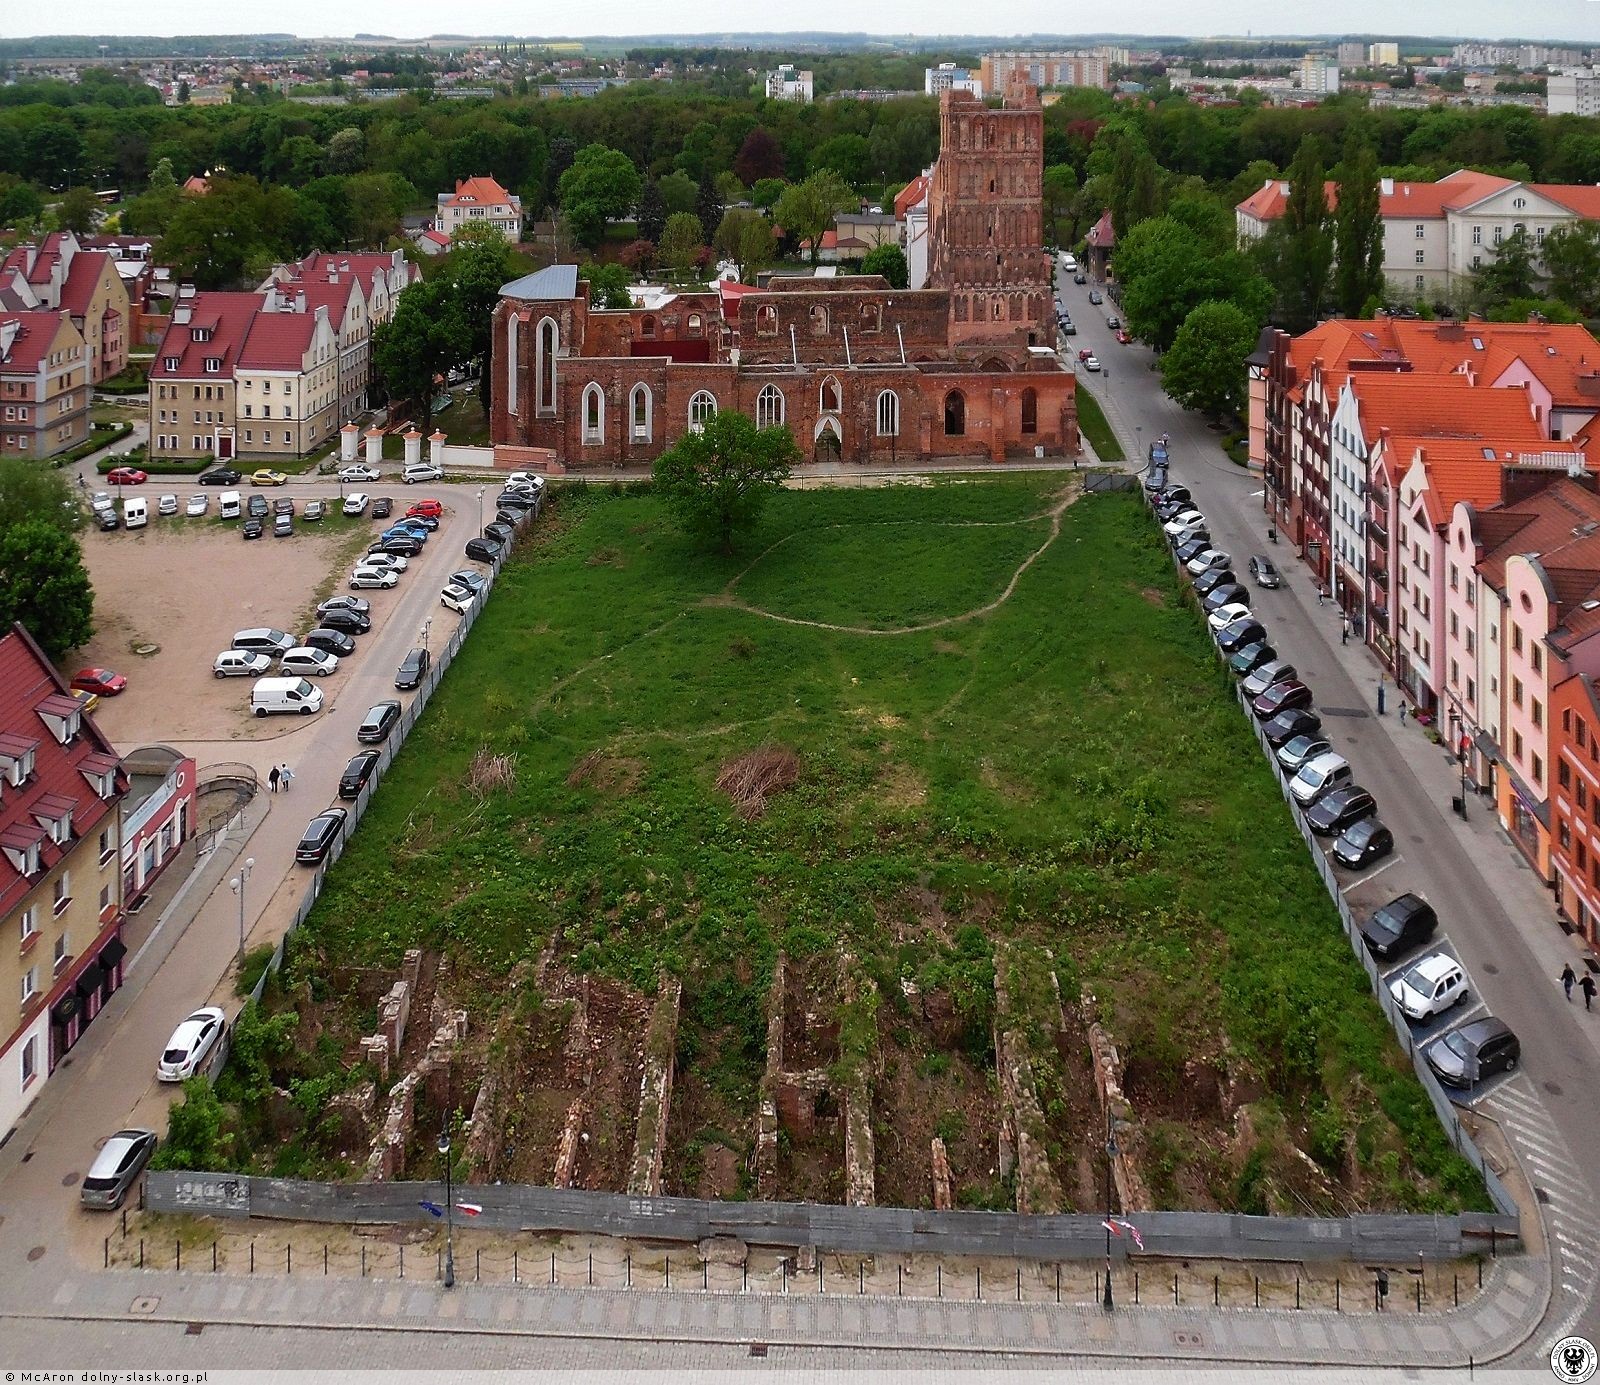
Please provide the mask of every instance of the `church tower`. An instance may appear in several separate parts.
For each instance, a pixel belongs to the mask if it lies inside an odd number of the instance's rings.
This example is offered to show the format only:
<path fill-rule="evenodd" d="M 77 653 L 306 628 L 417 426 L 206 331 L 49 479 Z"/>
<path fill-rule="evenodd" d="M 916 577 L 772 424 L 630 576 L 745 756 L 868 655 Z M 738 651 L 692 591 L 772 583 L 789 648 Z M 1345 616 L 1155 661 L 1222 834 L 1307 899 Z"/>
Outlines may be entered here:
<path fill-rule="evenodd" d="M 940 94 L 940 151 L 930 182 L 928 204 L 929 286 L 950 293 L 950 345 L 959 355 L 986 358 L 996 355 L 1014 366 L 1025 363 L 1029 346 L 1055 346 L 1055 331 L 1050 260 L 1042 245 L 1042 111 L 1035 88 L 1014 76 L 1001 109 L 990 108 L 970 92 L 952 90 Z"/>

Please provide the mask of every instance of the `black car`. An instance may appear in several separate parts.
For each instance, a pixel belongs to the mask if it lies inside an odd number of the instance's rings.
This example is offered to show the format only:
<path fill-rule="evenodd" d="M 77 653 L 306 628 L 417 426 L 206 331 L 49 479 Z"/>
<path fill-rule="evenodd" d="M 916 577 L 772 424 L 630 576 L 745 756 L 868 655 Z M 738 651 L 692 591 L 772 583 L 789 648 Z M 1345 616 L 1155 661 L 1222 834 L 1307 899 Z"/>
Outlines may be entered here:
<path fill-rule="evenodd" d="M 339 595 L 327 599 L 319 603 L 317 610 L 319 617 L 324 616 L 331 610 L 348 610 L 364 616 L 370 614 L 370 603 L 367 599 L 350 595 Z"/>
<path fill-rule="evenodd" d="M 1322 726 L 1320 716 L 1310 709 L 1296 708 L 1278 714 L 1262 724 L 1262 732 L 1269 744 L 1276 749 L 1299 735 L 1312 735 L 1320 731 Z"/>
<path fill-rule="evenodd" d="M 495 522 L 505 524 L 515 529 L 527 520 L 533 511 L 513 509 L 498 509 L 495 516 Z"/>
<path fill-rule="evenodd" d="M 1254 699 L 1252 705 L 1259 720 L 1266 721 L 1284 711 L 1309 708 L 1314 700 L 1310 688 L 1296 679 L 1287 679 L 1270 687 Z"/>
<path fill-rule="evenodd" d="M 287 497 L 278 497 L 271 503 L 274 515 L 292 516 L 296 513 L 294 499 Z"/>
<path fill-rule="evenodd" d="M 1186 539 L 1175 548 L 1175 556 L 1179 562 L 1185 564 L 1198 555 L 1210 549 L 1211 545 L 1209 538 L 1194 536 Z"/>
<path fill-rule="evenodd" d="M 1442 1081 L 1459 1088 L 1466 1088 L 1496 1072 L 1514 1072 L 1520 1059 L 1520 1042 L 1514 1032 L 1503 1022 L 1490 1015 L 1471 1021 L 1445 1034 L 1426 1046 L 1424 1054 L 1431 1068 Z"/>
<path fill-rule="evenodd" d="M 94 511 L 94 517 L 99 530 L 107 532 L 117 530 L 121 527 L 121 522 L 115 510 L 109 508 Z"/>
<path fill-rule="evenodd" d="M 348 817 L 347 810 L 335 807 L 324 810 L 309 822 L 295 850 L 296 863 L 316 865 L 321 863 L 343 830 Z"/>
<path fill-rule="evenodd" d="M 1436 913 L 1431 905 L 1414 893 L 1406 893 L 1391 900 L 1373 913 L 1361 926 L 1361 934 L 1369 950 L 1377 957 L 1389 958 L 1427 942 L 1434 936 L 1438 922 Z"/>
<path fill-rule="evenodd" d="M 1098 290 L 1091 290 L 1088 296 L 1090 304 L 1099 305 L 1103 303 L 1103 297 Z"/>
<path fill-rule="evenodd" d="M 1358 785 L 1345 785 L 1325 793 L 1306 813 L 1307 822 L 1313 832 L 1322 836 L 1338 836 L 1355 822 L 1377 815 L 1377 804 L 1372 794 Z"/>
<path fill-rule="evenodd" d="M 230 486 L 238 484 L 242 479 L 241 473 L 230 468 L 220 467 L 203 472 L 197 479 L 198 484 L 204 486 Z"/>
<path fill-rule="evenodd" d="M 515 531 L 512 525 L 497 521 L 485 526 L 482 536 L 501 544 L 507 543 L 513 538 Z"/>
<path fill-rule="evenodd" d="M 1375 817 L 1367 817 L 1354 822 L 1338 837 L 1332 849 L 1332 854 L 1339 864 L 1353 870 L 1360 870 L 1391 854 L 1394 848 L 1393 833 Z"/>
<path fill-rule="evenodd" d="M 536 510 L 539 502 L 536 496 L 528 492 L 508 489 L 500 493 L 496 498 L 497 509 L 511 509 Z"/>
<path fill-rule="evenodd" d="M 1258 555 L 1251 558 L 1249 564 L 1249 572 L 1260 587 L 1274 589 L 1281 587 L 1281 576 L 1276 568 L 1267 558 Z"/>
<path fill-rule="evenodd" d="M 339 782 L 338 795 L 341 799 L 353 800 L 358 797 L 370 778 L 381 756 L 381 752 L 373 749 L 358 753 L 349 760 Z"/>
<path fill-rule="evenodd" d="M 1216 588 L 1224 585 L 1239 586 L 1235 575 L 1231 568 L 1210 569 L 1196 577 L 1193 584 L 1196 594 L 1203 598 Z"/>
<path fill-rule="evenodd" d="M 371 628 L 371 618 L 364 612 L 341 606 L 331 606 L 325 610 L 319 608 L 319 619 L 322 627 L 338 631 L 353 636 L 367 633 Z"/>
<path fill-rule="evenodd" d="M 374 744 L 383 742 L 401 715 L 401 705 L 398 701 L 388 700 L 372 706 L 358 728 L 357 738 L 360 743 Z"/>
<path fill-rule="evenodd" d="M 465 555 L 470 559 L 491 563 L 498 560 L 502 551 L 501 546 L 488 539 L 479 537 L 468 541 L 465 547 Z"/>
<path fill-rule="evenodd" d="M 368 553 L 386 553 L 408 557 L 418 556 L 422 550 L 422 542 L 414 538 L 400 535 L 380 540 L 369 548 Z"/>
<path fill-rule="evenodd" d="M 264 534 L 264 521 L 259 518 L 250 518 L 244 522 L 241 532 L 245 540 L 259 539 Z"/>
<path fill-rule="evenodd" d="M 1230 655 L 1247 644 L 1264 640 L 1268 636 L 1265 628 L 1260 622 L 1250 618 L 1246 618 L 1234 622 L 1218 633 L 1217 644 L 1223 654 Z"/>
<path fill-rule="evenodd" d="M 389 517 L 393 511 L 393 500 L 389 497 L 375 497 L 372 502 L 369 516 L 374 519 L 381 519 Z"/>
<path fill-rule="evenodd" d="M 344 658 L 356 651 L 356 641 L 349 635 L 339 630 L 324 626 L 309 631 L 301 639 L 300 644 L 305 647 L 321 650 Z"/>
<path fill-rule="evenodd" d="M 266 497 L 252 494 L 247 500 L 246 512 L 249 517 L 256 518 L 266 518 L 270 512 L 270 507 Z"/>
<path fill-rule="evenodd" d="M 1069 320 L 1060 323 L 1060 330 L 1063 335 L 1068 336 L 1077 335 L 1077 330 L 1074 324 Z"/>
<path fill-rule="evenodd" d="M 1162 489 L 1160 498 L 1163 503 L 1170 502 L 1190 502 L 1192 498 L 1189 488 L 1180 484 L 1173 484 Z"/>
<path fill-rule="evenodd" d="M 1272 646 L 1264 641 L 1255 641 L 1236 650 L 1229 658 L 1229 667 L 1238 676 L 1242 677 L 1250 673 L 1263 664 L 1276 658 L 1276 652 Z"/>
<path fill-rule="evenodd" d="M 408 512 L 403 521 L 405 523 L 420 525 L 431 533 L 439 528 L 440 521 L 437 516 L 413 513 Z"/>
<path fill-rule="evenodd" d="M 1213 587 L 1202 595 L 1202 609 L 1207 615 L 1224 606 L 1236 603 L 1247 604 L 1248 591 L 1237 583 L 1226 583 Z"/>
<path fill-rule="evenodd" d="M 1082 285 L 1087 283 L 1087 278 L 1085 272 L 1079 271 L 1073 275 L 1073 282 L 1078 285 Z"/>
<path fill-rule="evenodd" d="M 396 673 L 395 683 L 396 689 L 405 690 L 417 688 L 431 665 L 431 656 L 427 648 L 412 648 L 405 656 Z"/>

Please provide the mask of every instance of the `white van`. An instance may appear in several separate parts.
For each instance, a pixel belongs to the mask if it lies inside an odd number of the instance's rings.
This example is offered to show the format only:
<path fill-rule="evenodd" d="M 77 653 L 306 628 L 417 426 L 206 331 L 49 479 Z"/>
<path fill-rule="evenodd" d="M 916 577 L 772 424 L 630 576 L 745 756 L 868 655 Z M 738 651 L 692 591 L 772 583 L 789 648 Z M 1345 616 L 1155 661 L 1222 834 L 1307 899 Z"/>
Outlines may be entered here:
<path fill-rule="evenodd" d="M 277 713 L 293 713 L 309 715 L 319 711 L 323 704 L 322 692 L 305 679 L 298 677 L 269 677 L 259 679 L 252 688 L 251 709 L 256 716 L 261 717 Z"/>
<path fill-rule="evenodd" d="M 143 498 L 128 498 L 123 501 L 125 527 L 130 530 L 145 527 L 148 522 L 148 502 Z"/>
<path fill-rule="evenodd" d="M 224 491 L 219 496 L 219 518 L 226 520 L 240 518 L 242 507 L 241 493 L 237 491 Z"/>

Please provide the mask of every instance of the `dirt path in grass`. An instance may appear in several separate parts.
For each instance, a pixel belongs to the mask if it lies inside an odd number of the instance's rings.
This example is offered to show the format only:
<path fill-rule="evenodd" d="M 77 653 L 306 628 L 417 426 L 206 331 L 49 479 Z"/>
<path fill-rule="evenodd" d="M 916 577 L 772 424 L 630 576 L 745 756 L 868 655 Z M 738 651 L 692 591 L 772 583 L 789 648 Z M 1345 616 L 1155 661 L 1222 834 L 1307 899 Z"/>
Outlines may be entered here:
<path fill-rule="evenodd" d="M 1011 527 L 1034 523 L 1047 516 L 1050 521 L 1050 532 L 1040 546 L 1019 564 L 1003 591 L 992 601 L 962 613 L 920 624 L 893 629 L 838 624 L 781 615 L 741 601 L 732 593 L 740 580 L 769 554 L 789 541 L 817 532 L 809 530 L 788 535 L 762 552 L 718 594 L 704 599 L 700 605 L 729 608 L 790 625 L 871 636 L 901 636 L 944 628 L 992 613 L 1009 600 L 1027 571 L 1059 537 L 1064 512 L 1082 493 L 1081 479 L 1068 480 L 1057 502 L 1047 510 L 1012 521 L 996 522 L 988 521 L 952 522 L 946 527 Z M 826 527 L 838 529 L 860 526 L 834 525 Z"/>

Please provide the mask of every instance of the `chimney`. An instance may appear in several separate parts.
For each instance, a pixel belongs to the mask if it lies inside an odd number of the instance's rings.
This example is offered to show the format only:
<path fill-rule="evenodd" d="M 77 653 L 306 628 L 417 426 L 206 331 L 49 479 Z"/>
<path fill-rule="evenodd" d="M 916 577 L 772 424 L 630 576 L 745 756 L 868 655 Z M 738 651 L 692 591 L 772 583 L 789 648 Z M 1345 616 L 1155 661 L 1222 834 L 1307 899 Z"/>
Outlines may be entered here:
<path fill-rule="evenodd" d="M 1389 177 L 1384 177 L 1380 179 L 1380 194 L 1383 196 L 1389 196 L 1393 195 L 1395 188 L 1395 182 L 1393 178 Z"/>
<path fill-rule="evenodd" d="M 307 308 L 307 301 L 305 291 L 302 289 L 296 293 L 294 303 L 294 311 L 298 313 L 305 313 Z"/>
<path fill-rule="evenodd" d="M 1290 194 L 1291 184 L 1287 181 L 1283 181 L 1279 183 L 1280 193 L 1286 197 Z"/>

